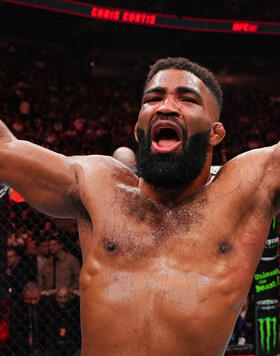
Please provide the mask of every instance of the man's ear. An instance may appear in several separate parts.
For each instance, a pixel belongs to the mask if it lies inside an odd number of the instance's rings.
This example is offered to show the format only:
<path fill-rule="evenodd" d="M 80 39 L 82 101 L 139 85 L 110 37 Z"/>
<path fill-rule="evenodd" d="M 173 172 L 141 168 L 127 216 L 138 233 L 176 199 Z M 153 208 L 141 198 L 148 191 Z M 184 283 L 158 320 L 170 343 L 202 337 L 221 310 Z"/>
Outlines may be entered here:
<path fill-rule="evenodd" d="M 137 122 L 134 128 L 134 135 L 137 142 L 138 144 L 138 135 L 137 134 L 138 122 Z"/>
<path fill-rule="evenodd" d="M 212 126 L 211 131 L 209 143 L 213 147 L 217 145 L 222 141 L 226 134 L 226 132 L 222 123 L 220 122 L 214 122 Z"/>

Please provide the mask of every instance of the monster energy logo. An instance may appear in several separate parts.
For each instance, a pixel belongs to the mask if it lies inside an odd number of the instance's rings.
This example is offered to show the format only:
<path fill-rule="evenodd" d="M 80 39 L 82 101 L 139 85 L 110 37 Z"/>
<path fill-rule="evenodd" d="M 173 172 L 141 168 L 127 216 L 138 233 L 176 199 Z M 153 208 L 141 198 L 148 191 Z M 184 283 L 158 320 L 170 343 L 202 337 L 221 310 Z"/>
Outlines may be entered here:
<path fill-rule="evenodd" d="M 267 351 L 265 352 L 270 353 L 271 349 L 272 344 L 273 346 L 274 350 L 275 349 L 277 344 L 277 317 L 268 317 L 264 318 L 258 318 L 259 327 L 260 333 L 260 339 L 262 351 Z"/>
<path fill-rule="evenodd" d="M 255 280 L 258 280 L 266 278 L 273 276 L 278 276 L 279 274 L 279 269 L 277 268 L 273 269 L 275 270 L 269 271 L 265 271 L 261 273 L 255 273 L 255 277 L 254 275 Z"/>
<path fill-rule="evenodd" d="M 272 228 L 274 231 L 277 227 L 277 217 L 275 216 L 273 217 L 272 226 L 273 224 Z"/>

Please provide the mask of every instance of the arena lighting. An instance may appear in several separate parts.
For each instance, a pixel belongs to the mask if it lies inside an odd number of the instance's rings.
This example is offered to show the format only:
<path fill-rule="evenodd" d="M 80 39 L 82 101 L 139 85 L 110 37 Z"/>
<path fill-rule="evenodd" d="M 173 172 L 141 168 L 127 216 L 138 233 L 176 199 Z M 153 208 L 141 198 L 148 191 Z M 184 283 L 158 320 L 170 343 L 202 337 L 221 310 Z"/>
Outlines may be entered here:
<path fill-rule="evenodd" d="M 12 188 L 10 188 L 9 197 L 11 201 L 17 203 L 21 203 L 26 201 L 21 195 Z"/>
<path fill-rule="evenodd" d="M 97 6 L 93 4 L 85 3 L 69 0 L 0 0 L 0 1 L 19 5 L 32 7 L 52 11 L 106 21 L 131 24 L 166 28 L 182 30 L 225 33 L 253 34 L 272 35 L 280 35 L 280 22 L 239 21 L 230 20 L 207 19 L 184 17 L 139 11 L 127 10 L 102 6 Z"/>

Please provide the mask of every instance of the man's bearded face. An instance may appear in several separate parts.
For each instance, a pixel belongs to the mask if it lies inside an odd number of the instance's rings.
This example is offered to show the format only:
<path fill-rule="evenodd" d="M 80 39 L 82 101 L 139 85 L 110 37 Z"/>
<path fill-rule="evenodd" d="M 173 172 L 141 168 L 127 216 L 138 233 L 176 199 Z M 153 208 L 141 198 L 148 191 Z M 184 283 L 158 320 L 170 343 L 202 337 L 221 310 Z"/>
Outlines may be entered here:
<path fill-rule="evenodd" d="M 188 138 L 186 129 L 177 121 L 176 123 L 182 131 L 182 147 L 180 152 L 162 153 L 152 152 L 151 148 L 152 144 L 151 131 L 151 126 L 147 134 L 145 134 L 144 130 L 138 127 L 137 132 L 139 146 L 136 154 L 137 168 L 138 175 L 143 178 L 145 182 L 155 187 L 164 188 L 176 188 L 184 186 L 195 180 L 199 175 L 201 173 L 206 161 L 208 147 L 211 129 L 198 133 L 194 134 Z"/>

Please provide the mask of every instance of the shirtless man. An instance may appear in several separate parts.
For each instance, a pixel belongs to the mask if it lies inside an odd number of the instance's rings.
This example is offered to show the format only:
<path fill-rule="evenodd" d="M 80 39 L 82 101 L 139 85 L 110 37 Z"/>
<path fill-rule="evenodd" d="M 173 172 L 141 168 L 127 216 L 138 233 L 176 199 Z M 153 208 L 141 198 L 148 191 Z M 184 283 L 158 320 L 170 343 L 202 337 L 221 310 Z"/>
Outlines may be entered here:
<path fill-rule="evenodd" d="M 210 72 L 187 60 L 172 58 L 158 61 L 152 68 L 147 80 L 135 133 L 139 146 L 137 161 L 139 178 L 128 168 L 112 158 L 98 155 L 75 157 L 66 157 L 30 143 L 17 140 L 2 122 L 0 138 L 0 179 L 12 186 L 33 205 L 43 212 L 59 217 L 77 218 L 83 256 L 83 265 L 80 277 L 82 329 L 82 356 L 223 356 L 239 313 L 249 290 L 253 275 L 264 247 L 272 218 L 279 210 L 280 145 L 254 150 L 239 156 L 226 163 L 214 180 L 209 179 L 213 148 L 224 138 L 225 131 L 219 119 L 222 99 L 219 86 Z"/>

